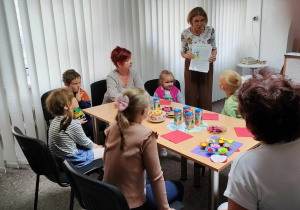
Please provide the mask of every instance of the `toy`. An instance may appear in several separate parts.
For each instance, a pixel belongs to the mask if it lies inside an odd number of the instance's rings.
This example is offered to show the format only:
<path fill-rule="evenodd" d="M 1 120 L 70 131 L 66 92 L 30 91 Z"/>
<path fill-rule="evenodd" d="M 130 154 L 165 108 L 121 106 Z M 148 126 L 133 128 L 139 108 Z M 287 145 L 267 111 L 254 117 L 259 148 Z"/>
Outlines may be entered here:
<path fill-rule="evenodd" d="M 214 154 L 216 150 L 214 148 L 210 147 L 206 147 L 205 151 L 209 153 L 210 154 Z"/>
<path fill-rule="evenodd" d="M 226 131 L 227 129 L 223 126 L 218 126 L 214 125 L 212 126 L 208 126 L 207 129 L 210 133 L 221 133 Z"/>
<path fill-rule="evenodd" d="M 224 148 L 220 148 L 218 151 L 223 155 L 225 155 L 228 151 L 228 149 Z"/>
<path fill-rule="evenodd" d="M 208 145 L 206 142 L 201 142 L 203 143 L 200 143 L 200 147 L 201 146 L 204 151 L 205 149 Z"/>

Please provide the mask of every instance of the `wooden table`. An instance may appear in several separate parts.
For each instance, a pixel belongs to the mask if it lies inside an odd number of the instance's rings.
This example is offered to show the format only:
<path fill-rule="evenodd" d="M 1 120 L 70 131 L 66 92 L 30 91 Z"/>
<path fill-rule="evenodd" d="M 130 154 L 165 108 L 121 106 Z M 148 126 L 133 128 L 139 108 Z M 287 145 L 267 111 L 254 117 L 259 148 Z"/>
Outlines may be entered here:
<path fill-rule="evenodd" d="M 189 133 L 194 137 L 182 142 L 176 144 L 171 142 L 159 136 L 157 140 L 158 145 L 166 148 L 178 154 L 184 158 L 194 161 L 194 162 L 206 167 L 209 168 L 210 180 L 210 209 L 218 209 L 219 189 L 219 172 L 231 164 L 232 161 L 241 153 L 256 147 L 259 145 L 259 142 L 254 140 L 250 137 L 237 137 L 233 127 L 245 127 L 245 121 L 238 119 L 219 114 L 219 121 L 211 120 L 204 120 L 209 125 L 221 125 L 226 127 L 227 131 L 223 133 L 217 135 L 225 138 L 230 139 L 243 143 L 243 145 L 239 148 L 241 152 L 234 152 L 228 159 L 226 163 L 217 163 L 211 162 L 208 158 L 195 154 L 191 152 L 199 143 L 204 141 L 213 135 L 206 130 L 199 132 Z M 94 127 L 94 134 L 98 135 L 98 129 L 97 119 L 99 119 L 109 123 L 110 122 L 114 121 L 117 111 L 112 103 L 102 105 L 82 110 L 93 117 Z M 154 131 L 158 132 L 159 135 L 165 134 L 171 132 L 167 127 L 168 120 L 172 120 L 172 118 L 166 118 L 165 122 L 157 123 L 152 123 L 144 120 L 142 124 L 147 127 Z M 184 105 L 177 103 L 172 103 L 173 109 L 178 108 L 182 109 Z M 186 168 L 180 169 L 185 172 L 181 172 L 186 174 Z M 204 110 L 204 113 L 211 113 L 208 111 Z M 94 137 L 95 140 L 99 137 Z"/>

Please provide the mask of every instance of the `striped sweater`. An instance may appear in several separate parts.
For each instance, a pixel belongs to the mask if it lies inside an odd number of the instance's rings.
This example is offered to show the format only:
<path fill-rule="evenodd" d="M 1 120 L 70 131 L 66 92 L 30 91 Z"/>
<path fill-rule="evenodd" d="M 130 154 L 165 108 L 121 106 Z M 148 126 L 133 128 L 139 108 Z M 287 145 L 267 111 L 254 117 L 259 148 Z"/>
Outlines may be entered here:
<path fill-rule="evenodd" d="M 73 119 L 72 121 L 65 131 L 63 131 L 59 132 L 61 120 L 63 119 L 63 116 L 56 116 L 52 121 L 49 130 L 49 148 L 52 155 L 60 157 L 68 157 L 72 156 L 78 152 L 77 145 L 81 146 L 86 149 L 91 149 L 95 148 L 95 144 L 86 136 L 83 130 L 79 120 Z"/>

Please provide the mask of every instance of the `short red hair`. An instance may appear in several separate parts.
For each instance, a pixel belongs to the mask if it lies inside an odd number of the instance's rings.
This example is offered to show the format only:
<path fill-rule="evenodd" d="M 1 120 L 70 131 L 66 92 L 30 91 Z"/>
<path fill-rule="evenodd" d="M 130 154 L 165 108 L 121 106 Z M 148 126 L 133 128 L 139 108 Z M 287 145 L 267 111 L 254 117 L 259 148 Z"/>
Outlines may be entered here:
<path fill-rule="evenodd" d="M 115 66 L 118 67 L 117 64 L 118 62 L 122 63 L 131 57 L 131 52 L 128 50 L 124 48 L 122 48 L 118 46 L 111 52 L 111 59 Z"/>

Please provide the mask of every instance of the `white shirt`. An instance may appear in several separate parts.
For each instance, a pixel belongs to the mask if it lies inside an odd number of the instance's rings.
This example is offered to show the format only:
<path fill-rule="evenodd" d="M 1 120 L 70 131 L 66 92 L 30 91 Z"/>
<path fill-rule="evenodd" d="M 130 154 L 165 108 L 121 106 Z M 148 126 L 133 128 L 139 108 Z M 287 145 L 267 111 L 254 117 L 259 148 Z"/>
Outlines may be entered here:
<path fill-rule="evenodd" d="M 245 208 L 250 209 L 269 209 L 273 210 L 277 209 L 292 210 L 300 209 L 300 139 L 292 142 L 272 145 L 268 145 L 264 144 L 257 148 L 242 154 L 234 160 L 229 175 L 228 185 L 224 195 Z"/>

